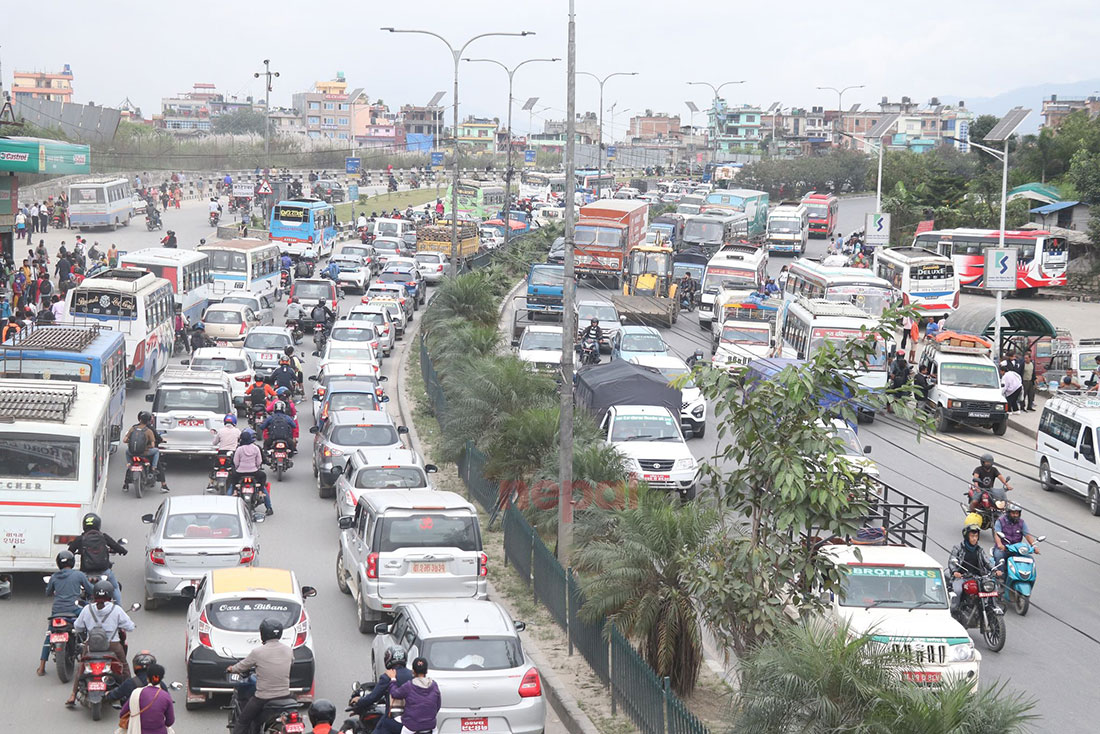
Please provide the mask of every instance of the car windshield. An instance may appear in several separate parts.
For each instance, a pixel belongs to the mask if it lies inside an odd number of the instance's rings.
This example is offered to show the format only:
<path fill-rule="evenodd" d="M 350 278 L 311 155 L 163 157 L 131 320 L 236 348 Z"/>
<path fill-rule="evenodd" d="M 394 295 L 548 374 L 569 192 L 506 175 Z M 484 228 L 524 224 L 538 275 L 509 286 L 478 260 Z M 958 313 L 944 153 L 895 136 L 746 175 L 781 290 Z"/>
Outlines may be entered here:
<path fill-rule="evenodd" d="M 179 411 L 196 412 L 210 412 L 224 414 L 229 411 L 229 402 L 228 397 L 224 391 L 196 386 L 184 388 L 170 388 L 162 387 L 156 392 L 152 411 L 156 413 Z"/>
<path fill-rule="evenodd" d="M 169 515 L 165 523 L 163 535 L 165 539 L 241 539 L 243 535 L 240 519 L 237 514 L 189 512 Z"/>
<path fill-rule="evenodd" d="M 667 347 L 660 336 L 655 334 L 629 334 L 623 336 L 621 341 L 620 350 L 629 352 L 666 353 Z"/>
<path fill-rule="evenodd" d="M 523 663 L 523 654 L 518 640 L 514 638 L 492 638 L 473 636 L 459 639 L 425 640 L 420 653 L 427 659 L 431 670 L 459 671 L 464 670 L 506 670 L 520 667 Z"/>
<path fill-rule="evenodd" d="M 440 256 L 432 254 L 418 254 L 414 258 L 418 264 L 437 265 L 442 262 Z"/>
<path fill-rule="evenodd" d="M 242 322 L 243 318 L 242 313 L 236 310 L 212 310 L 207 311 L 203 318 L 203 322 L 211 324 L 238 324 Z"/>
<path fill-rule="evenodd" d="M 658 372 L 670 383 L 681 378 L 682 376 L 690 374 L 690 369 L 685 366 L 665 367 L 657 368 Z M 695 384 L 692 380 L 688 379 L 683 383 L 682 388 L 694 388 Z"/>
<path fill-rule="evenodd" d="M 335 327 L 329 336 L 332 341 L 343 342 L 370 342 L 375 340 L 376 336 L 373 328 Z"/>
<path fill-rule="evenodd" d="M 215 371 L 220 370 L 229 373 L 234 374 L 247 371 L 249 368 L 244 359 L 235 359 L 204 357 L 192 358 L 190 365 L 192 369 Z"/>
<path fill-rule="evenodd" d="M 333 299 L 333 285 L 326 283 L 302 282 L 300 281 L 293 284 L 293 296 L 298 298 L 304 305 L 307 302 L 315 302 L 319 300 L 324 300 L 328 301 Z"/>
<path fill-rule="evenodd" d="M 347 320 L 352 321 L 368 322 L 371 323 L 384 326 L 386 322 L 384 314 L 377 312 L 373 312 L 353 311 L 347 318 Z"/>
<path fill-rule="evenodd" d="M 729 343 L 758 344 L 768 345 L 770 342 L 770 331 L 766 329 L 749 328 L 737 326 L 726 326 L 722 327 L 721 342 Z"/>
<path fill-rule="evenodd" d="M 369 410 L 377 410 L 378 406 L 377 397 L 374 391 L 368 392 L 345 392 L 331 393 L 328 402 L 328 407 L 330 411 L 336 411 L 348 409 Z"/>
<path fill-rule="evenodd" d="M 841 604 L 848 607 L 910 609 L 918 608 L 929 609 L 947 609 L 947 601 L 941 568 L 891 567 L 868 565 L 853 565 L 846 568 L 842 583 Z"/>
<path fill-rule="evenodd" d="M 356 474 L 355 486 L 359 488 L 396 489 L 406 489 L 425 488 L 427 485 L 424 474 L 420 469 L 413 467 L 365 467 Z"/>
<path fill-rule="evenodd" d="M 375 361 L 375 356 L 373 350 L 369 348 L 345 347 L 340 347 L 330 347 L 324 356 L 325 361 L 342 361 L 346 362 L 361 361 Z"/>
<path fill-rule="evenodd" d="M 467 514 L 452 516 L 435 513 L 420 513 L 410 516 L 400 517 L 388 516 L 379 523 L 378 542 L 373 548 L 380 552 L 392 552 L 403 548 L 444 547 L 470 552 L 480 550 L 480 539 L 475 517 Z"/>
<path fill-rule="evenodd" d="M 608 305 L 586 304 L 582 304 L 578 306 L 578 323 L 582 323 L 589 322 L 593 317 L 602 322 L 618 322 L 618 315 L 613 307 Z"/>
<path fill-rule="evenodd" d="M 243 343 L 244 348 L 249 349 L 281 349 L 291 344 L 291 338 L 288 334 L 274 333 L 267 333 L 252 331 L 245 339 Z"/>
<path fill-rule="evenodd" d="M 615 418 L 609 441 L 614 442 L 671 440 L 683 440 L 678 424 L 671 416 L 651 415 L 622 415 Z"/>
<path fill-rule="evenodd" d="M 519 348 L 524 351 L 533 350 L 541 350 L 560 351 L 562 347 L 562 336 L 560 333 L 548 332 L 534 332 L 528 329 L 524 334 Z"/>
<path fill-rule="evenodd" d="M 221 300 L 224 304 L 237 304 L 244 305 L 256 310 L 260 307 L 260 305 L 257 299 L 240 296 L 228 296 Z"/>
<path fill-rule="evenodd" d="M 340 425 L 333 428 L 329 437 L 330 442 L 337 445 L 355 447 L 380 446 L 391 446 L 399 443 L 400 439 L 395 426 L 386 424 L 378 425 Z"/>
<path fill-rule="evenodd" d="M 694 219 L 688 221 L 685 226 L 683 235 L 686 240 L 699 241 L 706 243 L 718 243 L 722 242 L 724 227 L 724 223 L 717 221 L 709 221 L 701 219 Z"/>
<path fill-rule="evenodd" d="M 399 226 L 397 222 L 378 221 L 376 224 L 376 235 L 384 235 L 391 236 L 399 234 Z"/>
<path fill-rule="evenodd" d="M 370 248 L 363 246 L 345 245 L 341 247 L 339 254 L 344 254 L 361 257 L 369 257 L 371 253 Z"/>
<path fill-rule="evenodd" d="M 260 623 L 266 619 L 274 619 L 285 629 L 289 630 L 298 623 L 301 613 L 301 606 L 293 601 L 281 600 L 271 600 L 260 598 L 248 598 L 239 600 L 231 599 L 212 602 L 206 606 L 206 616 L 210 624 L 220 629 L 231 631 L 258 634 Z"/>
<path fill-rule="evenodd" d="M 842 427 L 838 426 L 834 428 L 834 435 L 842 442 L 844 451 L 850 455 L 863 455 L 863 447 L 855 430 L 846 424 Z"/>
<path fill-rule="evenodd" d="M 410 273 L 405 273 L 398 271 L 385 271 L 376 276 L 377 280 L 388 283 L 398 283 L 405 284 L 413 279 Z"/>
<path fill-rule="evenodd" d="M 531 285 L 542 286 L 561 286 L 564 281 L 564 269 L 557 267 L 536 267 L 531 271 L 529 282 Z"/>
<path fill-rule="evenodd" d="M 944 385 L 967 386 L 1000 388 L 1000 382 L 997 369 L 991 364 L 987 365 L 978 364 L 952 363 L 948 362 L 940 365 L 938 380 L 939 384 Z"/>
<path fill-rule="evenodd" d="M 330 258 L 330 262 L 335 263 L 343 270 L 355 270 L 363 267 L 362 259 L 357 257 L 334 257 L 336 256 Z"/>

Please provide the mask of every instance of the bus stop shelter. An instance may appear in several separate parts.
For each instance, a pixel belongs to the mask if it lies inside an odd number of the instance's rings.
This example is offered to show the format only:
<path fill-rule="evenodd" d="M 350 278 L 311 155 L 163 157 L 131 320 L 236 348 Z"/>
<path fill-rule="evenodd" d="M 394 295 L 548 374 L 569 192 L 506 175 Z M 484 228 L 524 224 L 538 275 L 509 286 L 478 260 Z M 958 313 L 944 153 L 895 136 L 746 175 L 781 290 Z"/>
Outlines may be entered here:
<path fill-rule="evenodd" d="M 1045 338 L 1054 339 L 1057 335 L 1056 329 L 1044 316 L 1032 310 L 1020 308 L 1002 308 L 1001 323 L 1001 341 L 997 354 L 1003 354 L 1006 348 L 1012 347 L 1021 354 L 1032 349 L 1036 342 Z M 942 329 L 979 335 L 993 341 L 996 336 L 996 306 L 991 304 L 970 304 L 959 308 L 943 322 Z"/>

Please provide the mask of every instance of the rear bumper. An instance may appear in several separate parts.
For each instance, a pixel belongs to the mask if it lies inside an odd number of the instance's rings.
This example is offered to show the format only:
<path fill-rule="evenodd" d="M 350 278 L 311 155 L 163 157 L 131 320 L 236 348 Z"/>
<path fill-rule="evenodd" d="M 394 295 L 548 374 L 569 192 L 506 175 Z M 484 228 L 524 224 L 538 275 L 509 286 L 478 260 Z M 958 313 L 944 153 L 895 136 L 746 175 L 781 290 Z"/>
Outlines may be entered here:
<path fill-rule="evenodd" d="M 441 708 L 437 716 L 437 734 L 462 734 L 462 719 L 485 719 L 487 728 L 480 731 L 496 734 L 538 734 L 545 729 L 546 706 L 544 696 L 521 699 L 520 703 L 510 706 L 469 709 Z"/>
<path fill-rule="evenodd" d="M 201 580 L 206 572 L 216 567 L 196 569 L 189 571 L 171 571 L 167 567 L 151 564 L 146 558 L 145 571 L 145 593 L 147 598 L 177 598 L 181 596 L 182 589 L 190 585 L 192 581 Z M 238 563 L 232 563 L 221 567 L 236 567 Z"/>
<path fill-rule="evenodd" d="M 476 593 L 472 596 L 456 597 L 452 596 L 444 597 L 436 597 L 420 595 L 415 597 L 409 596 L 379 597 L 377 583 L 371 583 L 365 590 L 364 604 L 369 610 L 390 614 L 395 606 L 415 601 L 442 600 L 460 598 L 482 601 L 488 599 L 487 580 L 478 580 Z"/>
<path fill-rule="evenodd" d="M 200 646 L 191 652 L 187 661 L 187 675 L 190 692 L 231 694 L 237 685 L 230 680 L 225 668 L 238 662 L 243 658 L 224 657 L 207 648 Z M 315 663 L 313 651 L 307 646 L 294 648 L 290 679 L 291 691 L 297 693 L 309 691 L 313 687 Z"/>

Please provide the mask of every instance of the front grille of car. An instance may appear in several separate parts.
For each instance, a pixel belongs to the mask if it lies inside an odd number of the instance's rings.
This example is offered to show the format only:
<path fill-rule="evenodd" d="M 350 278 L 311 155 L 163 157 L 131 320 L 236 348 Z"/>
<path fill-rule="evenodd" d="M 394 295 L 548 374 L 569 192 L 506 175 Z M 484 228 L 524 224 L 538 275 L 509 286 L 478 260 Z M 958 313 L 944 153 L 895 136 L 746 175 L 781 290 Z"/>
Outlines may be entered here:
<path fill-rule="evenodd" d="M 671 470 L 675 464 L 675 460 L 643 459 L 639 459 L 639 464 L 644 472 L 667 472 Z"/>
<path fill-rule="evenodd" d="M 984 401 L 962 401 L 963 407 L 964 409 L 974 411 L 984 411 L 986 412 L 998 410 L 1002 408 L 1001 403 L 996 403 Z"/>

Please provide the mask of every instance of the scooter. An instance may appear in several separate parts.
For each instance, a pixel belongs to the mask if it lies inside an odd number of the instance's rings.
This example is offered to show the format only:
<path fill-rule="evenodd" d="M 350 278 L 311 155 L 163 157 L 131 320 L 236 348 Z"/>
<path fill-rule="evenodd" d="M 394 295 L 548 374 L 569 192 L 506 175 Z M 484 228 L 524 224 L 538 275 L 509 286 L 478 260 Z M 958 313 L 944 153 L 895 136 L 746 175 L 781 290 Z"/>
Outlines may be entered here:
<path fill-rule="evenodd" d="M 1000 603 L 1001 593 L 998 589 L 999 583 L 992 571 L 982 576 L 970 575 L 964 581 L 962 591 L 963 596 L 958 605 L 957 611 L 953 609 L 952 615 L 965 629 L 980 628 L 982 635 L 991 651 L 998 652 L 1004 647 L 1006 636 L 1006 627 L 1004 617 L 1004 610 Z M 957 561 L 951 558 L 950 571 L 962 570 Z M 994 565 L 995 572 L 1004 562 Z"/>
<path fill-rule="evenodd" d="M 274 469 L 278 481 L 282 481 L 284 473 L 294 465 L 289 457 L 290 451 L 287 440 L 277 439 L 272 442 L 272 458 L 271 463 Z"/>
<path fill-rule="evenodd" d="M 255 477 L 249 474 L 240 477 L 235 487 L 234 493 L 243 500 L 246 506 L 250 512 L 255 512 L 257 508 L 264 504 L 261 492 L 257 486 Z"/>
<path fill-rule="evenodd" d="M 189 348 L 189 342 L 186 330 L 175 332 L 172 352 L 174 356 L 187 353 Z"/>
<path fill-rule="evenodd" d="M 219 495 L 224 495 L 227 493 L 229 477 L 232 466 L 232 451 L 220 450 L 215 456 L 210 487 L 210 491 Z"/>
<path fill-rule="evenodd" d="M 217 226 L 220 219 L 220 213 L 213 211 L 209 213 L 209 223 L 211 227 Z"/>
<path fill-rule="evenodd" d="M 134 496 L 139 499 L 143 496 L 144 491 L 147 487 L 151 487 L 155 480 L 153 468 L 150 460 L 145 456 L 139 455 L 135 455 L 130 458 L 130 463 L 127 469 L 127 475 L 126 480 L 128 485 L 134 487 Z"/>
<path fill-rule="evenodd" d="M 385 703 L 379 702 L 370 709 L 365 716 L 348 718 L 339 726 L 339 734 L 369 734 L 374 731 L 378 723 L 385 714 Z M 355 681 L 345 712 L 350 713 L 354 711 L 352 703 L 353 699 L 361 698 L 369 693 L 370 687 L 364 685 L 359 681 Z"/>
<path fill-rule="evenodd" d="M 52 655 L 58 677 L 63 684 L 71 681 L 79 653 L 81 641 L 80 636 L 72 629 L 76 618 L 70 617 L 59 616 L 50 618 L 50 626 L 49 630 Z"/>
<path fill-rule="evenodd" d="M 1006 561 L 1006 574 L 1002 598 L 1013 607 L 1018 615 L 1025 616 L 1030 608 L 1030 598 L 1037 576 L 1033 554 L 1038 549 L 1025 540 L 1011 544 L 1005 543 Z M 1044 541 L 1046 536 L 1038 536 L 1036 543 Z M 997 533 L 1004 542 L 1005 538 L 1004 533 Z"/>
<path fill-rule="evenodd" d="M 303 734 L 308 729 L 299 708 L 303 705 L 292 697 L 269 700 L 262 709 L 261 713 L 252 723 L 250 734 Z M 229 712 L 227 728 L 232 730 L 244 707 L 255 692 L 255 676 L 244 677 L 234 673 L 227 676 L 235 685 L 229 705 L 222 708 Z"/>

